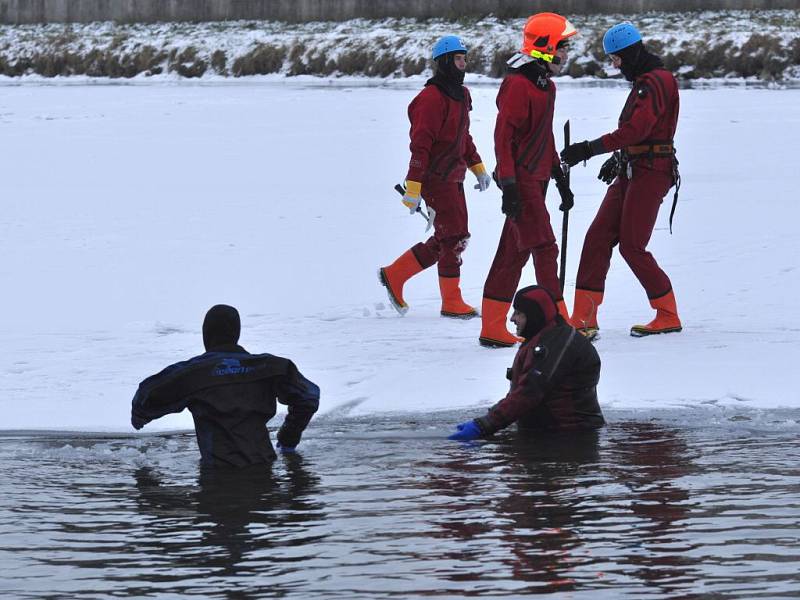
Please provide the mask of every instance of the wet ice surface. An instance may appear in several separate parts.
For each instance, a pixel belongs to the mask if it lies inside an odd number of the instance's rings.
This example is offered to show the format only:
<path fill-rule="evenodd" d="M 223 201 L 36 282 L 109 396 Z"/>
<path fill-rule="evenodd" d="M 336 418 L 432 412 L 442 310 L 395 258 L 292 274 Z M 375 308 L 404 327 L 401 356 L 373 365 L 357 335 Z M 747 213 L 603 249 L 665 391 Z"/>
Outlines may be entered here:
<path fill-rule="evenodd" d="M 208 307 L 221 302 L 237 306 L 242 316 L 242 345 L 249 350 L 287 356 L 323 390 L 321 411 L 354 415 L 491 405 L 507 392 L 505 373 L 516 350 L 490 352 L 478 345 L 480 322 L 442 320 L 436 269 L 428 269 L 407 283 L 403 291 L 411 309 L 402 319 L 390 306 L 375 271 L 427 236 L 422 218 L 409 216 L 392 187 L 405 176 L 409 161 L 407 107 L 418 88 L 332 87 L 330 79 L 319 79 L 315 88 L 296 80 L 116 85 L 0 84 L 1 163 L 6 173 L 0 222 L 0 277 L 10 291 L 1 297 L 0 346 L 0 408 L 2 427 L 126 431 L 131 397 L 142 378 L 203 351 L 200 327 Z M 669 195 L 649 247 L 672 279 L 685 330 L 679 335 L 636 340 L 628 335 L 632 324 L 649 322 L 653 314 L 641 286 L 617 252 L 611 262 L 597 348 L 604 364 L 598 392 L 604 409 L 745 405 L 755 408 L 800 407 L 795 374 L 799 359 L 796 299 L 800 294 L 797 224 L 800 214 L 795 173 L 775 157 L 795 157 L 800 136 L 800 91 L 741 89 L 684 90 L 677 141 L 683 181 L 673 235 L 669 235 Z M 476 193 L 467 174 L 470 240 L 462 265 L 461 284 L 466 302 L 478 306 L 504 221 L 498 188 Z M 614 128 L 628 91 L 623 86 L 582 88 L 559 83 L 555 120 L 557 146 L 562 147 L 562 125 L 569 117 L 574 140 L 591 139 Z M 571 172 L 576 207 L 570 211 L 565 296 L 571 306 L 582 240 L 607 189 L 596 177 L 601 158 Z M 491 84 L 472 89 L 471 133 L 488 166 L 492 166 L 497 87 Z M 147 428 L 191 428 L 190 414 L 163 418 Z M 551 189 L 548 204 L 557 237 L 562 232 L 558 195 Z M 535 283 L 530 262 L 519 285 Z M 769 152 L 742 152 L 742 148 L 761 148 L 769 139 Z"/>
<path fill-rule="evenodd" d="M 5 432 L 0 435 L 0 547 L 0 594 L 22 598 L 61 597 L 159 596 L 345 598 L 507 596 L 547 592 L 570 597 L 739 597 L 784 597 L 797 594 L 800 526 L 799 411 L 607 411 L 610 425 L 597 435 L 522 440 L 512 434 L 474 446 L 444 441 L 447 426 L 472 415 L 461 412 L 318 419 L 308 431 L 298 456 L 280 458 L 271 469 L 208 473 L 200 472 L 193 432 L 141 435 Z"/>

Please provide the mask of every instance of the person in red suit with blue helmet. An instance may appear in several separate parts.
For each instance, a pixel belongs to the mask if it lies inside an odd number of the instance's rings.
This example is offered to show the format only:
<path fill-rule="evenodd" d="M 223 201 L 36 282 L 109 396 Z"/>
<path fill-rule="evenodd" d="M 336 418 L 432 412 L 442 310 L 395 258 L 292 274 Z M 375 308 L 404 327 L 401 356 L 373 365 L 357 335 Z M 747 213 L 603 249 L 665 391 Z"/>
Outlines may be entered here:
<path fill-rule="evenodd" d="M 596 139 L 571 145 L 562 151 L 561 157 L 570 167 L 601 153 L 615 152 L 601 167 L 598 178 L 611 185 L 586 235 L 579 264 L 571 323 L 590 339 L 598 333 L 597 310 L 603 300 L 606 278 L 614 245 L 619 245 L 619 251 L 645 290 L 656 316 L 649 324 L 632 326 L 630 333 L 636 337 L 682 331 L 671 281 L 647 249 L 662 200 L 673 185 L 680 185 L 673 140 L 678 122 L 679 98 L 677 82 L 659 58 L 646 50 L 639 32 L 632 23 L 624 22 L 609 29 L 603 39 L 604 49 L 614 64 L 633 85 L 620 116 L 617 130 Z"/>
<path fill-rule="evenodd" d="M 562 199 L 561 210 L 569 210 L 573 201 L 556 151 L 552 125 L 556 92 L 551 76 L 559 73 L 567 60 L 568 40 L 578 32 L 565 17 L 552 13 L 540 13 L 530 17 L 524 26 L 522 49 L 508 60 L 509 72 L 504 79 L 497 96 L 498 113 L 494 135 L 497 164 L 495 173 L 502 191 L 502 211 L 506 217 L 496 253 L 484 285 L 482 307 L 482 326 L 478 342 L 485 347 L 511 347 L 520 340 L 506 329 L 507 316 L 525 264 L 532 258 L 537 283 L 548 290 L 557 300 L 558 309 L 566 319 L 568 314 L 562 297 L 558 275 L 558 249 L 545 202 L 546 191 L 550 177 L 554 178 Z"/>
<path fill-rule="evenodd" d="M 484 191 L 490 186 L 491 180 L 478 153 L 469 131 L 472 104 L 469 90 L 463 85 L 467 49 L 457 36 L 444 36 L 433 46 L 434 76 L 427 81 L 424 88 L 409 105 L 411 159 L 405 181 L 406 187 L 402 202 L 414 214 L 423 199 L 435 211 L 434 234 L 426 242 L 416 244 L 388 266 L 379 269 L 379 281 L 386 287 L 391 304 L 402 316 L 409 310 L 402 293 L 406 281 L 428 267 L 438 264 L 442 316 L 465 319 L 477 316 L 477 311 L 463 300 L 460 288 L 461 255 L 469 241 L 468 218 L 463 182 L 468 167 L 479 180 L 475 188 Z"/>

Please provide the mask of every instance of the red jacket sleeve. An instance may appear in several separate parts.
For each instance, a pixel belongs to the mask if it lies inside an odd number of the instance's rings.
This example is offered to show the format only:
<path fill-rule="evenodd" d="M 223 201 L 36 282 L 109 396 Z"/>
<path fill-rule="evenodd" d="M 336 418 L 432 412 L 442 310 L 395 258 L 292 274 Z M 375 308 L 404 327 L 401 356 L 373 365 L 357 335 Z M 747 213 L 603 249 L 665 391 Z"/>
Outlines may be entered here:
<path fill-rule="evenodd" d="M 548 382 L 536 380 L 542 378 L 542 374 L 534 369 L 529 369 L 513 387 L 506 396 L 490 409 L 485 418 L 491 425 L 491 429 L 495 431 L 505 428 L 518 420 L 525 414 L 536 408 L 544 399 L 551 386 Z"/>
<path fill-rule="evenodd" d="M 614 131 L 601 137 L 603 145 L 607 151 L 611 152 L 631 145 L 635 145 L 647 140 L 656 123 L 665 110 L 665 100 L 662 88 L 651 74 L 646 74 L 635 84 L 628 102 L 633 101 L 630 117 L 626 120 Z"/>
<path fill-rule="evenodd" d="M 507 395 L 490 409 L 486 415 L 478 420 L 481 424 L 482 429 L 492 432 L 505 428 L 516 421 L 524 414 L 534 409 L 544 400 L 549 387 L 542 374 L 535 364 L 534 350 L 538 343 L 538 339 L 526 342 L 519 350 L 512 370 L 519 374 L 512 377 L 511 387 Z"/>
<path fill-rule="evenodd" d="M 411 157 L 406 179 L 421 182 L 429 167 L 431 150 L 444 124 L 446 107 L 442 96 L 436 91 L 434 86 L 427 86 L 409 105 L 408 114 L 411 125 L 410 132 L 410 143 Z"/>
<path fill-rule="evenodd" d="M 468 130 L 465 135 L 465 148 L 464 159 L 468 167 L 471 167 L 482 162 L 482 161 L 471 135 Z"/>
<path fill-rule="evenodd" d="M 561 163 L 559 154 L 556 148 L 554 142 L 553 146 L 554 150 L 553 152 L 552 167 L 554 168 L 558 167 L 560 168 Z"/>
<path fill-rule="evenodd" d="M 518 76 L 507 77 L 501 85 L 497 98 L 498 113 L 494 133 L 495 152 L 497 163 L 496 171 L 499 181 L 515 182 L 515 161 L 513 153 L 513 141 L 515 132 L 523 126 L 528 120 L 529 102 L 525 84 Z"/>
<path fill-rule="evenodd" d="M 465 140 L 463 157 L 468 168 L 482 162 L 481 158 L 474 143 L 473 139 L 468 128 L 465 134 Z M 471 95 L 466 87 L 464 89 L 467 103 L 467 107 L 470 112 L 472 109 L 472 104 Z"/>

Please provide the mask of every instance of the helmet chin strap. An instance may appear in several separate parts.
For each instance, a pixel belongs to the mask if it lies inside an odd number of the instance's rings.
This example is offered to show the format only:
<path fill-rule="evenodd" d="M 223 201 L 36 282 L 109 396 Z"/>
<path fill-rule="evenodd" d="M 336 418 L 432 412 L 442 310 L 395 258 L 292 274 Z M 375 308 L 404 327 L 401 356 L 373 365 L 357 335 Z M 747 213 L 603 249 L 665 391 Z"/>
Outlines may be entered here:
<path fill-rule="evenodd" d="M 539 51 L 535 49 L 530 51 L 530 56 L 534 58 L 534 59 L 538 59 L 546 63 L 558 65 L 562 63 L 561 57 L 556 54 L 551 54 Z"/>

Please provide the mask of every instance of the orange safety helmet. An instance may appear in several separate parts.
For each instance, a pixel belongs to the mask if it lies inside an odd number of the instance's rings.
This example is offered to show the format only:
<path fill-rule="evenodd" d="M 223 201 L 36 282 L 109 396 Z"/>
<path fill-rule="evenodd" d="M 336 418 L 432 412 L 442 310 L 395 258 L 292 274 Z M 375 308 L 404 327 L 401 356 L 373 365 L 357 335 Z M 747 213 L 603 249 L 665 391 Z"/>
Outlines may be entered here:
<path fill-rule="evenodd" d="M 553 13 L 539 13 L 530 17 L 524 26 L 523 35 L 523 43 L 520 53 L 552 63 L 559 43 L 578 33 L 574 26 L 563 16 Z"/>

